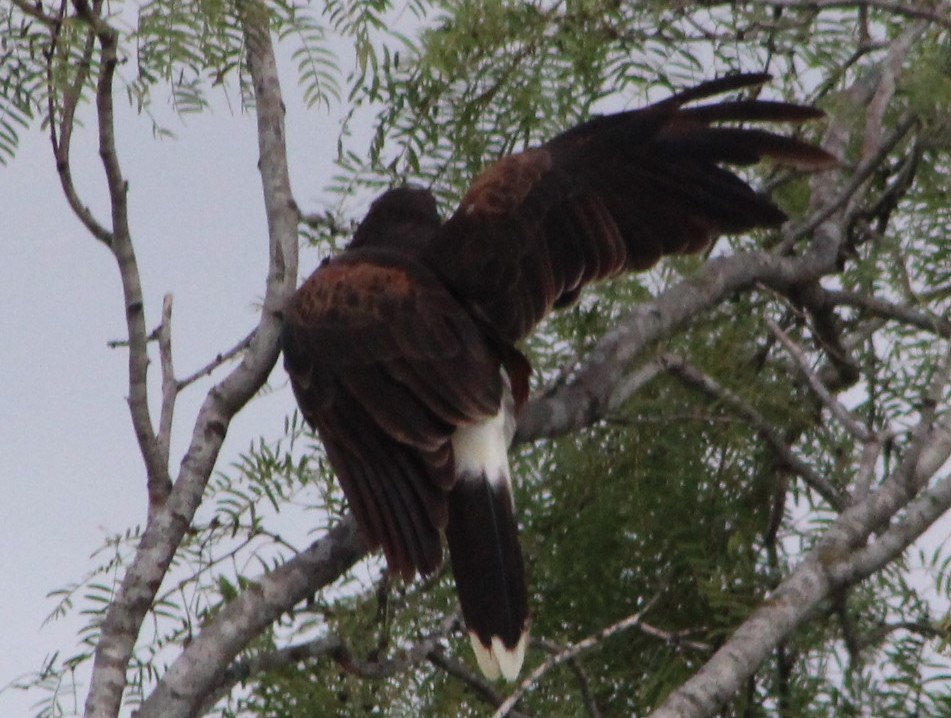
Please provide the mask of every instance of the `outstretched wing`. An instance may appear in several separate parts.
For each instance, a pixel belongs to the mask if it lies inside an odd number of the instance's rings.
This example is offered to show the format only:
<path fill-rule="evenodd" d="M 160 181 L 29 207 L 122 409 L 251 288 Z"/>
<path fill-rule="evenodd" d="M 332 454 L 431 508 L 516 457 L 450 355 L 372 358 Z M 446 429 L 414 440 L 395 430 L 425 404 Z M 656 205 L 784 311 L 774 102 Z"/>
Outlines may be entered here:
<path fill-rule="evenodd" d="M 440 532 L 448 520 L 447 493 L 455 482 L 451 438 L 454 429 L 497 414 L 502 396 L 500 362 L 466 312 L 429 271 L 408 256 L 382 249 L 355 249 L 319 268 L 294 295 L 286 312 L 283 345 L 286 368 L 304 418 L 318 431 L 350 504 L 372 548 L 382 546 L 391 570 L 411 579 L 415 572 L 430 573 L 440 565 L 442 556 Z"/>
<path fill-rule="evenodd" d="M 478 175 L 458 208 L 432 241 L 425 259 L 455 295 L 461 298 L 509 343 L 524 337 L 551 308 L 571 302 L 586 282 L 652 266 L 662 255 L 700 251 L 717 235 L 780 224 L 786 217 L 773 203 L 719 164 L 751 165 L 765 156 L 806 170 L 827 167 L 835 160 L 822 150 L 798 140 L 759 129 L 710 126 L 721 121 L 799 122 L 820 117 L 823 113 L 812 108 L 778 102 L 741 100 L 684 108 L 689 102 L 767 81 L 768 74 L 731 76 L 706 83 L 643 109 L 595 118 L 566 132 L 539 147 L 500 160 Z"/>

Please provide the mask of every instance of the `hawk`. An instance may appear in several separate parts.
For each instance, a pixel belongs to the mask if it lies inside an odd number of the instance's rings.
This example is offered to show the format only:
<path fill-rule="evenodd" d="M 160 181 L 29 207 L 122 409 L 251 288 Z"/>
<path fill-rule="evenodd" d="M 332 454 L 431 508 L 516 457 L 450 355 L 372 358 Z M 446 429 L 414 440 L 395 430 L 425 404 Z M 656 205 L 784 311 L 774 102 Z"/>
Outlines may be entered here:
<path fill-rule="evenodd" d="M 283 336 L 284 363 L 303 417 L 317 431 L 369 547 L 383 549 L 390 570 L 406 579 L 433 573 L 442 563 L 445 536 L 461 607 L 479 666 L 489 678 L 515 679 L 523 662 L 528 630 L 528 599 L 507 455 L 517 412 L 527 399 L 530 364 L 516 346 L 551 310 L 571 304 L 589 282 L 651 267 L 664 255 L 703 251 L 717 235 L 779 225 L 787 218 L 779 208 L 722 165 L 751 165 L 765 157 L 806 171 L 829 167 L 835 160 L 823 150 L 791 137 L 751 127 L 719 126 L 721 122 L 802 122 L 823 116 L 814 107 L 744 98 L 689 106 L 696 101 L 767 82 L 767 74 L 743 74 L 711 80 L 642 109 L 595 117 L 536 147 L 501 159 L 477 175 L 455 212 L 443 222 L 430 191 L 405 186 L 389 190 L 374 201 L 345 251 L 324 263 L 302 284 L 286 308 Z"/>

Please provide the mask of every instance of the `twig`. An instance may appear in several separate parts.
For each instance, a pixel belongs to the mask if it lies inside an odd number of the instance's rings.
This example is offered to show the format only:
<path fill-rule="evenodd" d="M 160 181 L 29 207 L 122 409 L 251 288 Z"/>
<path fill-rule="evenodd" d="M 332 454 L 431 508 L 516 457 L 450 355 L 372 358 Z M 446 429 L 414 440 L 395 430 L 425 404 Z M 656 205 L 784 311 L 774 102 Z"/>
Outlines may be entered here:
<path fill-rule="evenodd" d="M 81 98 L 82 90 L 89 77 L 96 40 L 96 33 L 91 25 L 88 30 L 82 56 L 72 83 L 62 94 L 62 117 L 57 121 L 56 103 L 57 93 L 54 78 L 54 70 L 60 34 L 65 18 L 68 5 L 67 0 L 62 0 L 59 12 L 50 26 L 51 39 L 47 59 L 47 106 L 50 136 L 57 171 L 64 194 L 72 211 L 94 238 L 111 248 L 113 239 L 112 234 L 92 213 L 79 197 L 71 173 L 70 157 L 71 141 L 76 109 Z M 95 13 L 101 3 L 94 5 Z"/>
<path fill-rule="evenodd" d="M 880 63 L 881 74 L 878 86 L 866 110 L 866 128 L 861 153 L 861 159 L 865 160 L 875 156 L 882 145 L 883 129 L 883 119 L 896 89 L 897 78 L 901 73 L 903 63 L 913 43 L 927 29 L 928 21 L 920 18 L 890 44 L 886 58 Z"/>
<path fill-rule="evenodd" d="M 893 131 L 883 140 L 875 153 L 862 161 L 857 165 L 849 180 L 836 195 L 811 214 L 808 219 L 797 225 L 791 226 L 784 230 L 782 240 L 774 250 L 779 254 L 786 254 L 799 239 L 812 232 L 841 209 L 853 200 L 859 189 L 878 167 L 891 151 L 917 123 L 917 119 L 911 115 L 901 120 Z"/>
<path fill-rule="evenodd" d="M 659 600 L 659 594 L 647 602 L 640 611 L 616 623 L 606 627 L 594 634 L 568 647 L 547 659 L 530 673 L 501 705 L 495 713 L 492 718 L 503 718 L 508 715 L 527 690 L 535 684 L 551 669 L 598 645 L 608 638 L 627 629 L 639 626 L 643 615 Z"/>
<path fill-rule="evenodd" d="M 591 689 L 590 679 L 577 657 L 573 657 L 567 661 L 568 668 L 575 674 L 587 713 L 592 718 L 600 718 L 600 710 L 597 705 L 596 699 Z M 551 654 L 556 654 L 562 651 L 564 647 L 552 641 L 532 637 L 531 644 L 540 648 Z"/>
<path fill-rule="evenodd" d="M 700 389 L 725 405 L 745 419 L 755 428 L 788 469 L 801 477 L 806 484 L 814 490 L 836 511 L 844 510 L 846 504 L 839 491 L 794 453 L 778 432 L 759 411 L 736 394 L 721 385 L 714 379 L 682 358 L 671 354 L 664 354 L 660 358 L 666 368 L 670 373 L 693 386 Z"/>
<path fill-rule="evenodd" d="M 32 18 L 44 24 L 52 27 L 58 25 L 61 21 L 61 16 L 57 15 L 47 15 L 43 10 L 42 5 L 38 2 L 29 2 L 26 0 L 12 0 L 13 4 L 22 12 Z"/>
<path fill-rule="evenodd" d="M 213 373 L 218 367 L 234 358 L 249 348 L 255 336 L 256 329 L 252 331 L 232 348 L 222 353 L 217 354 L 214 359 L 207 364 L 184 379 L 178 380 L 177 385 L 177 390 L 180 391 L 200 379 Z"/>
<path fill-rule="evenodd" d="M 900 16 L 926 20 L 951 30 L 951 20 L 949 20 L 946 7 L 931 9 L 916 7 L 886 0 L 758 0 L 763 4 L 774 7 L 796 9 L 816 12 L 827 9 L 839 9 L 872 8 Z"/>
<path fill-rule="evenodd" d="M 463 664 L 447 655 L 441 648 L 437 646 L 427 657 L 433 665 L 438 667 L 470 688 L 484 701 L 496 707 L 502 704 L 503 700 L 502 696 L 493 688 L 491 684 L 482 677 L 468 670 Z M 510 715 L 516 718 L 527 718 L 526 714 L 512 710 Z"/>
<path fill-rule="evenodd" d="M 766 322 L 774 336 L 780 341 L 802 371 L 810 386 L 824 404 L 852 435 L 861 441 L 866 442 L 871 439 L 872 435 L 868 428 L 855 418 L 849 410 L 845 407 L 831 394 L 811 367 L 803 349 L 796 344 L 773 320 L 767 317 Z"/>

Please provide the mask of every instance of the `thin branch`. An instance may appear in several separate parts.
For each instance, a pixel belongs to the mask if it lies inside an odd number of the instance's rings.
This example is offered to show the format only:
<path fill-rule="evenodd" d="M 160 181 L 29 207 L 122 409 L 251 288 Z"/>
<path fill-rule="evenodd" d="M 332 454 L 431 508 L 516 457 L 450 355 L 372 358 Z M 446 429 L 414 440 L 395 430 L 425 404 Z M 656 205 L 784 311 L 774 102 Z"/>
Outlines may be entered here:
<path fill-rule="evenodd" d="M 881 74 L 878 86 L 866 110 L 866 127 L 860 158 L 864 160 L 874 157 L 882 145 L 884 117 L 896 90 L 897 79 L 901 74 L 903 64 L 914 42 L 927 29 L 928 21 L 920 19 L 908 28 L 890 44 L 886 57 L 879 65 Z"/>
<path fill-rule="evenodd" d="M 96 33 L 91 25 L 88 29 L 85 44 L 72 84 L 62 93 L 62 117 L 57 120 L 56 101 L 58 94 L 54 77 L 54 65 L 57 61 L 58 44 L 68 6 L 68 0 L 62 0 L 59 12 L 50 28 L 51 39 L 47 57 L 47 107 L 50 137 L 57 171 L 64 194 L 73 213 L 94 237 L 108 247 L 112 246 L 112 232 L 97 219 L 79 197 L 72 177 L 70 161 L 71 140 L 75 119 L 75 112 L 82 95 L 82 90 L 89 77 L 96 40 Z M 98 13 L 99 2 L 94 7 L 94 11 Z"/>
<path fill-rule="evenodd" d="M 669 372 L 692 386 L 700 389 L 729 408 L 751 424 L 789 470 L 801 477 L 805 483 L 819 494 L 836 511 L 842 511 L 846 504 L 839 491 L 818 474 L 794 452 L 782 438 L 779 432 L 761 413 L 735 393 L 724 387 L 711 377 L 682 358 L 671 354 L 665 354 L 659 357 Z"/>
<path fill-rule="evenodd" d="M 806 378 L 809 385 L 823 403 L 847 430 L 851 434 L 860 441 L 866 442 L 870 440 L 872 436 L 868 428 L 853 416 L 851 412 L 838 401 L 825 386 L 810 365 L 803 349 L 770 318 L 766 318 L 766 322 L 773 334 L 786 349 Z"/>
<path fill-rule="evenodd" d="M 43 10 L 42 5 L 38 2 L 29 2 L 26 0 L 12 0 L 13 4 L 22 12 L 26 15 L 44 24 L 52 27 L 58 25 L 61 21 L 61 16 L 57 15 L 47 15 Z"/>
<path fill-rule="evenodd" d="M 628 629 L 638 627 L 641 622 L 642 617 L 659 599 L 659 595 L 649 600 L 640 611 L 617 622 L 578 642 L 567 647 L 544 661 L 531 672 L 502 704 L 494 714 L 492 718 L 503 718 L 509 714 L 524 694 L 544 676 L 551 669 L 583 653 L 596 647 L 609 637 Z"/>
<path fill-rule="evenodd" d="M 792 225 L 783 231 L 783 239 L 777 246 L 775 251 L 780 254 L 786 254 L 798 240 L 812 232 L 848 204 L 853 202 L 861 187 L 880 165 L 883 160 L 917 123 L 917 119 L 911 115 L 901 120 L 893 131 L 883 139 L 876 152 L 860 162 L 855 169 L 847 183 L 817 211 L 806 220 L 798 225 Z"/>
<path fill-rule="evenodd" d="M 177 390 L 180 391 L 202 378 L 211 375 L 217 368 L 231 360 L 248 349 L 254 339 L 256 330 L 252 330 L 248 335 L 243 338 L 240 342 L 230 349 L 222 353 L 217 354 L 213 360 L 192 374 L 177 382 Z"/>
<path fill-rule="evenodd" d="M 346 671 L 367 679 L 383 679 L 402 673 L 427 660 L 432 652 L 440 649 L 441 643 L 458 622 L 454 615 L 444 620 L 438 630 L 407 648 L 397 650 L 392 658 L 372 661 L 360 659 L 346 642 L 338 636 L 327 636 L 289 646 L 236 662 L 228 668 L 213 688 L 211 696 L 203 703 L 209 707 L 239 683 L 243 683 L 275 670 L 328 657 L 337 663 Z"/>
<path fill-rule="evenodd" d="M 796 296 L 807 303 L 822 306 L 848 306 L 865 310 L 876 316 L 897 321 L 951 339 L 951 321 L 943 317 L 907 305 L 899 304 L 877 297 L 869 296 L 855 291 L 826 289 L 816 284 Z"/>
<path fill-rule="evenodd" d="M 481 676 L 467 669 L 465 665 L 446 654 L 441 648 L 437 647 L 427 657 L 432 664 L 463 683 L 469 688 L 481 699 L 495 707 L 500 706 L 503 702 L 503 698 L 493 687 L 490 683 Z M 509 715 L 515 718 L 527 718 L 527 714 L 512 710 Z"/>
<path fill-rule="evenodd" d="M 817 12 L 828 9 L 843 9 L 872 8 L 900 16 L 925 20 L 939 25 L 947 29 L 951 29 L 951 22 L 948 18 L 947 6 L 931 9 L 912 6 L 888 0 L 759 0 L 760 3 L 773 7 L 796 9 Z"/>
<path fill-rule="evenodd" d="M 568 668 L 575 674 L 586 711 L 591 718 L 600 718 L 601 714 L 591 687 L 590 678 L 577 657 L 573 657 L 567 661 Z M 557 654 L 562 651 L 564 647 L 552 641 L 538 638 L 532 638 L 531 645 L 541 648 L 550 654 Z"/>

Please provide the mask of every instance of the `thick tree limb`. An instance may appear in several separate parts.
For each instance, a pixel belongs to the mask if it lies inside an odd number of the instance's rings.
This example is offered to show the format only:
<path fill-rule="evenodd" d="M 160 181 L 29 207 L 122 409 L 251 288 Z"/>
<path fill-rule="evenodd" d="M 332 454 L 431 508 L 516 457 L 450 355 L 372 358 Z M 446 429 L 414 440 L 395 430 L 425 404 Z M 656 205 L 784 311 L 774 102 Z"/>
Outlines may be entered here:
<path fill-rule="evenodd" d="M 235 657 L 249 642 L 287 610 L 335 580 L 365 554 L 366 549 L 352 516 L 348 516 L 307 549 L 273 571 L 263 576 L 222 609 L 201 631 L 169 668 L 139 709 L 139 718 L 184 718 L 199 715 L 207 696 L 214 694 L 223 686 L 241 679 L 240 675 L 229 674 L 228 669 Z"/>
<path fill-rule="evenodd" d="M 694 277 L 683 281 L 650 301 L 635 307 L 627 318 L 602 337 L 574 377 L 555 393 L 527 402 L 519 417 L 516 441 L 527 441 L 543 437 L 559 436 L 589 425 L 602 418 L 612 404 L 611 398 L 615 389 L 624 379 L 630 365 L 660 339 L 670 336 L 690 321 L 740 291 L 746 291 L 759 282 L 783 290 L 835 271 L 835 260 L 838 242 L 821 244 L 801 257 L 782 257 L 765 252 L 754 252 L 713 259 Z M 840 230 L 836 230 L 836 238 L 841 236 Z"/>

